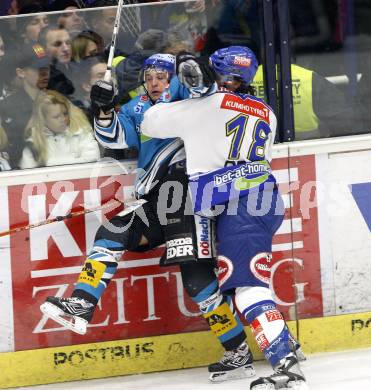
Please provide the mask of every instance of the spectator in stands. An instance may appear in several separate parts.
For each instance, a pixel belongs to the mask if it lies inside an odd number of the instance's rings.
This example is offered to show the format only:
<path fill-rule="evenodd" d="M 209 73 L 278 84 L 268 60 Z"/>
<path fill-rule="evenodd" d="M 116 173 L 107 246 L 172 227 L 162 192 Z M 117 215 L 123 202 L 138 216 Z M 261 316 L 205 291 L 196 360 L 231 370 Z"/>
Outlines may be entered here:
<path fill-rule="evenodd" d="M 47 88 L 50 73 L 49 68 L 49 59 L 43 47 L 38 43 L 33 45 L 26 45 L 19 49 L 15 58 L 16 90 L 4 99 L 0 106 L 0 117 L 8 139 L 8 148 L 10 165 L 13 169 L 18 167 L 19 160 L 21 157 L 24 146 L 24 130 L 32 114 L 33 102 L 39 94 L 39 93 Z"/>
<path fill-rule="evenodd" d="M 20 9 L 20 14 L 33 14 L 39 13 L 38 15 L 34 15 L 19 17 L 16 20 L 18 37 L 19 36 L 23 38 L 24 43 L 30 43 L 32 44 L 39 41 L 39 37 L 41 30 L 48 26 L 49 22 L 47 14 L 39 14 L 43 12 L 46 12 L 46 8 L 36 3 L 37 4 L 30 4 L 25 6 Z"/>
<path fill-rule="evenodd" d="M 33 5 L 37 4 L 43 6 L 46 10 L 49 0 L 2 0 L 0 3 L 0 16 L 5 15 L 15 15 L 22 14 L 24 6 Z"/>
<path fill-rule="evenodd" d="M 188 40 L 184 40 L 177 32 L 172 32 L 168 34 L 168 46 L 164 48 L 163 52 L 166 53 L 175 55 L 175 56 L 181 52 L 187 51 L 188 52 L 192 52 L 192 46 Z"/>
<path fill-rule="evenodd" d="M 48 7 L 49 11 L 65 11 L 57 16 L 57 25 L 66 29 L 70 34 L 73 37 L 78 34 L 83 30 L 86 29 L 86 24 L 82 16 L 81 12 L 75 12 L 81 8 L 80 2 L 73 0 L 56 0 Z"/>
<path fill-rule="evenodd" d="M 140 70 L 145 59 L 156 53 L 166 53 L 176 55 L 180 52 L 191 50 L 189 41 L 183 40 L 181 36 L 175 32 L 167 33 L 159 29 L 148 29 L 139 35 L 134 45 L 134 50 L 121 61 L 117 61 L 115 68 L 117 77 L 118 91 L 118 99 L 121 105 L 127 102 L 133 97 L 137 95 L 137 89 L 141 84 L 139 77 Z"/>
<path fill-rule="evenodd" d="M 34 105 L 33 114 L 29 123 L 26 129 L 26 134 L 27 140 L 20 164 L 20 168 L 30 168 L 97 161 L 100 157 L 100 153 L 98 145 L 94 138 L 92 129 L 84 113 L 76 107 L 63 95 L 55 91 L 47 91 L 36 98 Z"/>
<path fill-rule="evenodd" d="M 15 62 L 16 54 L 20 52 L 17 49 L 17 41 L 11 28 L 10 24 L 8 23 L 9 19 L 13 19 L 14 18 L 10 18 L 6 20 L 2 20 L 0 24 L 0 103 L 11 93 L 14 88 L 12 87 L 15 77 L 15 72 L 16 64 Z"/>
<path fill-rule="evenodd" d="M 0 171 L 4 171 L 9 170 L 11 169 L 9 163 L 9 154 L 7 150 L 8 144 L 7 134 L 6 133 L 4 129 L 0 123 Z"/>
<path fill-rule="evenodd" d="M 119 101 L 123 104 L 127 102 L 133 97 L 137 95 L 136 90 L 141 84 L 141 80 L 139 78 L 139 74 L 142 66 L 146 58 L 156 53 L 162 53 L 165 49 L 169 47 L 169 43 L 168 34 L 161 30 L 157 29 L 148 29 L 139 35 L 135 43 L 133 52 L 131 53 L 116 65 L 116 71 L 118 86 L 118 91 Z"/>
<path fill-rule="evenodd" d="M 11 0 L 10 5 L 8 9 L 8 15 L 15 15 L 19 14 L 20 7 L 17 0 Z"/>
<path fill-rule="evenodd" d="M 103 79 L 107 68 L 106 58 L 102 55 L 88 57 L 81 61 L 79 65 L 79 70 L 76 74 L 75 83 L 75 94 L 73 95 L 72 102 L 78 107 L 84 111 L 92 126 L 94 121 L 94 113 L 91 106 L 90 94 L 92 86 L 99 80 Z M 114 149 L 103 149 L 101 154 L 105 157 L 111 157 L 119 160 L 136 158 L 138 154 L 136 148 Z"/>
<path fill-rule="evenodd" d="M 51 71 L 50 80 L 48 88 L 55 90 L 67 96 L 73 94 L 74 90 L 73 84 L 71 80 L 73 71 L 73 64 L 71 64 L 72 54 L 71 40 L 69 32 L 64 28 L 52 24 L 43 30 L 40 35 L 40 41 L 45 47 L 48 54 L 51 58 Z"/>
<path fill-rule="evenodd" d="M 106 58 L 103 56 L 98 55 L 84 58 L 79 64 L 78 72 L 76 72 L 76 76 L 74 80 L 75 88 L 75 92 L 73 96 L 72 101 L 75 105 L 84 111 L 89 120 L 92 125 L 93 123 L 94 116 L 91 108 L 90 93 L 92 86 L 99 80 L 103 80 L 107 67 Z"/>
<path fill-rule="evenodd" d="M 167 33 L 162 30 L 158 29 L 148 29 L 140 34 L 137 39 L 135 43 L 135 48 L 139 50 L 143 50 L 152 52 L 157 50 L 162 50 L 169 45 L 169 38 Z"/>
<path fill-rule="evenodd" d="M 7 94 L 7 86 L 8 82 L 7 71 L 6 72 L 7 66 L 6 61 L 5 50 L 6 48 L 4 40 L 2 34 L 1 30 L 0 33 L 0 102 L 4 99 Z"/>
<path fill-rule="evenodd" d="M 169 3 L 152 7 L 143 7 L 140 9 L 141 17 L 141 26 L 142 30 L 153 29 L 160 29 L 168 33 L 176 33 L 181 41 L 187 42 L 190 51 L 195 52 L 200 52 L 203 48 L 205 43 L 207 26 L 207 20 L 205 10 L 205 0 L 198 0 L 184 3 Z"/>
<path fill-rule="evenodd" d="M 116 16 L 116 12 L 117 0 L 97 0 L 91 5 L 94 7 L 107 7 L 97 10 L 91 10 L 86 13 L 86 19 L 91 30 L 94 30 L 98 35 L 102 37 L 105 55 L 108 57 L 112 34 Z M 114 56 L 119 61 L 131 51 L 134 43 L 132 34 L 128 34 L 127 29 L 123 31 L 122 27 L 126 25 L 125 20 L 129 14 L 135 13 L 131 7 L 130 12 L 127 10 L 121 14 L 120 27 L 115 52 Z M 115 60 L 114 66 L 118 63 Z"/>
<path fill-rule="evenodd" d="M 94 11 L 90 11 L 88 15 L 89 20 L 88 21 L 89 26 L 98 34 L 103 38 L 104 45 L 105 47 L 109 45 L 111 41 L 114 23 L 115 23 L 116 9 L 112 8 L 107 8 Z M 108 7 L 117 6 L 117 0 L 98 0 L 93 3 L 93 7 Z"/>
<path fill-rule="evenodd" d="M 103 40 L 101 36 L 95 32 L 90 30 L 86 30 L 78 34 L 72 41 L 72 60 L 76 62 L 80 62 L 84 58 L 102 53 L 104 49 L 104 45 Z"/>
<path fill-rule="evenodd" d="M 72 52 L 71 47 L 71 41 L 70 36 L 68 32 L 65 28 L 53 25 L 42 31 L 41 37 L 40 37 L 48 53 L 52 59 L 58 61 L 61 65 L 66 65 L 70 64 Z"/>
<path fill-rule="evenodd" d="M 117 77 L 119 102 L 123 104 L 136 95 L 136 90 L 141 84 L 139 77 L 140 70 L 145 59 L 156 53 L 166 53 L 176 55 L 183 51 L 190 51 L 191 49 L 189 41 L 181 39 L 183 37 L 175 32 L 167 33 L 162 30 L 156 29 L 148 29 L 139 35 L 134 45 L 134 51 L 125 57 L 125 59 L 118 63 L 115 68 Z"/>
<path fill-rule="evenodd" d="M 17 52 L 18 40 L 17 34 L 14 22 L 16 18 L 10 17 L 12 18 L 5 18 L 0 21 L 0 104 L 2 104 L 1 101 L 11 92 L 12 88 L 12 83 L 15 77 L 15 56 Z"/>

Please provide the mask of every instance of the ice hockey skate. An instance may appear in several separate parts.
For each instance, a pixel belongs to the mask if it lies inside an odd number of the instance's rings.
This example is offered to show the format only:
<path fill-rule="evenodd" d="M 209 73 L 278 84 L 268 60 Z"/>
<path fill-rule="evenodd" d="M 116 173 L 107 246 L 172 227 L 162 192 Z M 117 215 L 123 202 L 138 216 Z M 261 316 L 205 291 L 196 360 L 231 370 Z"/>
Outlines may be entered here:
<path fill-rule="evenodd" d="M 250 390 L 275 390 L 279 389 L 306 390 L 307 388 L 305 378 L 299 366 L 297 357 L 293 354 L 288 355 L 282 363 L 274 369 L 275 373 L 268 377 L 261 377 L 251 382 L 250 386 Z"/>
<path fill-rule="evenodd" d="M 92 317 L 94 309 L 94 305 L 81 298 L 75 297 L 70 298 L 48 297 L 45 302 L 40 307 L 42 313 L 73 332 L 83 335 L 86 333 L 88 323 Z"/>
<path fill-rule="evenodd" d="M 295 353 L 298 360 L 300 362 L 306 361 L 307 359 L 302 349 L 300 344 L 298 343 L 297 342 L 294 346 L 294 348 L 293 352 Z"/>
<path fill-rule="evenodd" d="M 301 345 L 290 333 L 289 335 L 290 339 L 289 341 L 291 348 L 291 349 L 295 354 L 299 362 L 305 361 L 306 359 L 306 357 L 301 347 Z"/>
<path fill-rule="evenodd" d="M 208 370 L 210 374 L 209 379 L 212 382 L 221 382 L 229 380 L 239 379 L 243 379 L 255 375 L 255 371 L 253 365 L 253 357 L 246 343 L 244 341 L 239 347 L 234 350 L 226 351 L 220 361 L 209 365 Z"/>

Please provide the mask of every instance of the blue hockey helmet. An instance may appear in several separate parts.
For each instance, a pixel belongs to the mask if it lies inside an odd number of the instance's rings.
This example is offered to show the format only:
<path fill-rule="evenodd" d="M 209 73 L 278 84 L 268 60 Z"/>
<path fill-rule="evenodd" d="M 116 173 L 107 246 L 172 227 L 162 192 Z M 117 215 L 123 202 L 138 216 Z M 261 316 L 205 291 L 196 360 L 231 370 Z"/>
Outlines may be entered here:
<path fill-rule="evenodd" d="M 171 78 L 175 72 L 175 56 L 170 54 L 154 54 L 146 59 L 143 64 L 142 69 L 143 75 L 146 70 L 152 69 L 156 71 L 166 71 L 168 74 L 170 80 Z"/>
<path fill-rule="evenodd" d="M 210 65 L 217 75 L 223 77 L 235 77 L 241 80 L 248 85 L 253 81 L 258 67 L 258 61 L 253 51 L 247 47 L 241 46 L 230 46 L 230 47 L 219 49 L 212 54 L 209 59 Z"/>

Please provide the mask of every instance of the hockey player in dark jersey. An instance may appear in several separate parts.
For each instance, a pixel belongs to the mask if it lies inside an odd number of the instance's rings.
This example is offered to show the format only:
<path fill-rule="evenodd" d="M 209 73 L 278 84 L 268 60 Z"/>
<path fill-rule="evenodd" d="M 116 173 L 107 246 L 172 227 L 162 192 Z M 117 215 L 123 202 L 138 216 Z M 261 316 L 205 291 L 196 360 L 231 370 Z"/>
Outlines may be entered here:
<path fill-rule="evenodd" d="M 238 315 L 234 313 L 231 297 L 222 295 L 219 290 L 215 270 L 213 235 L 213 222 L 206 217 L 194 216 L 191 210 L 186 212 L 186 201 L 188 180 L 185 171 L 185 156 L 183 143 L 179 138 L 163 139 L 154 139 L 140 134 L 140 127 L 144 113 L 158 101 L 171 101 L 189 98 L 189 90 L 179 83 L 175 74 L 175 57 L 168 54 L 157 54 L 150 57 L 145 61 L 141 75 L 146 93 L 135 98 L 123 106 L 117 115 L 113 109 L 114 89 L 112 84 L 102 80 L 92 87 L 91 99 L 96 108 L 95 125 L 95 134 L 98 141 L 106 148 L 120 148 L 135 147 L 139 150 L 138 171 L 135 186 L 137 194 L 142 203 L 134 212 L 116 216 L 107 224 L 100 227 L 96 235 L 93 248 L 89 254 L 71 297 L 67 298 L 48 297 L 41 309 L 44 314 L 77 333 L 84 334 L 99 300 L 116 271 L 120 258 L 125 251 L 146 251 L 166 242 L 167 249 L 161 261 L 162 265 L 179 264 L 184 288 L 207 320 L 211 329 L 217 336 L 226 351 L 220 362 L 212 364 L 209 368 L 211 381 L 220 381 L 254 375 L 252 356 L 245 341 L 246 336 Z M 176 196 L 183 201 L 177 211 L 165 213 L 168 201 L 173 201 L 175 196 L 160 189 L 175 182 L 182 191 Z M 191 243 L 191 248 L 184 246 L 181 242 Z"/>
<path fill-rule="evenodd" d="M 146 112 L 141 127 L 142 133 L 148 136 L 161 138 L 182 137 L 185 146 L 187 170 L 195 213 L 205 214 L 216 213 L 216 234 L 218 258 L 218 278 L 221 292 L 235 296 L 236 306 L 246 319 L 261 350 L 274 370 L 272 376 L 259 378 L 250 384 L 250 390 L 267 390 L 296 388 L 306 389 L 305 378 L 299 366 L 298 357 L 292 349 L 292 338 L 282 315 L 277 308 L 270 286 L 272 259 L 272 238 L 283 221 L 284 207 L 270 165 L 277 121 L 273 110 L 260 99 L 251 95 L 249 86 L 255 75 L 258 64 L 254 53 L 248 47 L 233 46 L 215 51 L 210 58 L 210 66 L 214 70 L 219 90 L 215 93 L 208 93 L 202 98 L 157 105 Z M 189 66 L 178 67 L 179 79 L 187 81 L 192 67 L 198 64 L 191 58 Z"/>

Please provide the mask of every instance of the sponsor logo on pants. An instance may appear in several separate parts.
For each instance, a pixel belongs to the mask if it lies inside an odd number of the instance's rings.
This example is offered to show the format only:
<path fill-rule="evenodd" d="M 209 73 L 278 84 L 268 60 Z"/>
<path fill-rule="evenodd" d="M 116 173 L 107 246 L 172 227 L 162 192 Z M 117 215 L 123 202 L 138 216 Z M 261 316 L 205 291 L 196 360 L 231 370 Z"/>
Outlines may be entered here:
<path fill-rule="evenodd" d="M 211 242 L 210 221 L 208 218 L 200 216 L 195 216 L 196 230 L 198 246 L 198 258 L 208 258 L 212 257 L 211 252 Z"/>
<path fill-rule="evenodd" d="M 175 239 L 167 241 L 167 259 L 171 259 L 177 257 L 193 256 L 193 243 L 191 238 L 181 238 L 179 239 Z"/>

